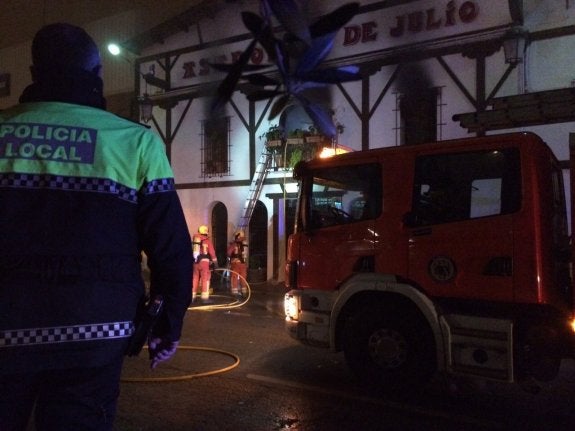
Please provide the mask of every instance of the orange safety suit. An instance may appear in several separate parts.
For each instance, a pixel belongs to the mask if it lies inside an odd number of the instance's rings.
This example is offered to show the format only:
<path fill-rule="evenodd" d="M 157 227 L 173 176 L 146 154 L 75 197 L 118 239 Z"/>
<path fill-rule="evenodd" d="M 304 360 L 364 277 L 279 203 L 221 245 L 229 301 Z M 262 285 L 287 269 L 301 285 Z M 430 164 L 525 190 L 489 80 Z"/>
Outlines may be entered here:
<path fill-rule="evenodd" d="M 198 287 L 201 287 L 201 299 L 205 300 L 209 299 L 210 289 L 211 272 L 210 263 L 217 265 L 217 259 L 214 246 L 212 242 L 207 235 L 197 233 L 193 235 L 192 242 L 194 253 L 196 256 L 196 250 L 199 250 L 193 266 L 192 299 L 192 300 L 196 299 Z"/>
<path fill-rule="evenodd" d="M 227 255 L 230 260 L 230 270 L 233 271 L 230 276 L 231 286 L 231 294 L 247 293 L 247 287 L 246 283 L 247 275 L 247 268 L 245 254 L 245 249 L 247 246 L 241 239 L 237 239 L 229 244 L 227 250 Z"/>

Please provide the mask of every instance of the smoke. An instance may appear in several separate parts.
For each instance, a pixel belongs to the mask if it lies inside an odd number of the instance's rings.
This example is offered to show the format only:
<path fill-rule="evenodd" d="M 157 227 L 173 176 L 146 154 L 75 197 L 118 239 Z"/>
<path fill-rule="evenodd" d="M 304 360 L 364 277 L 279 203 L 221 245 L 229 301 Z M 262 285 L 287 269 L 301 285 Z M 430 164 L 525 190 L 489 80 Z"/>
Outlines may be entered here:
<path fill-rule="evenodd" d="M 402 96 L 401 102 L 402 104 L 401 108 L 410 111 L 422 99 L 427 97 L 428 93 L 435 91 L 433 87 L 433 83 L 425 68 L 419 63 L 407 63 L 402 66 L 397 79 L 396 88 L 397 90 Z"/>

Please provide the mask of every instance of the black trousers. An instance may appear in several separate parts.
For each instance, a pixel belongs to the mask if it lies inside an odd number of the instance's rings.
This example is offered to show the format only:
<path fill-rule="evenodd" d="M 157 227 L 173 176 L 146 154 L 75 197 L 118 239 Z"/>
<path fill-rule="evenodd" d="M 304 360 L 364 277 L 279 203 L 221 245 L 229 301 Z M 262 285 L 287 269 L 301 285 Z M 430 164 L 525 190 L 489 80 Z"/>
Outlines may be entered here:
<path fill-rule="evenodd" d="M 36 431 L 112 431 L 115 416 L 123 358 L 119 358 L 115 362 L 105 366 L 94 368 L 79 368 L 68 370 L 56 370 L 44 371 L 34 374 L 0 375 L 0 431 L 25 431 L 33 410 Z"/>

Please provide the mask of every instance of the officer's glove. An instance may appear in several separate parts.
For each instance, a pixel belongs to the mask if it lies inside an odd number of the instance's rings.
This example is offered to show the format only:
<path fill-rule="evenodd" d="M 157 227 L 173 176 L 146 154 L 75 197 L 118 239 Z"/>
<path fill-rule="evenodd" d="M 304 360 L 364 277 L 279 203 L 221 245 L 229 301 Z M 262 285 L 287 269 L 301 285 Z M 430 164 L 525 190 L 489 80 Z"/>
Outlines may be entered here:
<path fill-rule="evenodd" d="M 148 340 L 148 346 L 150 362 L 150 368 L 155 369 L 158 364 L 165 361 L 171 359 L 175 355 L 179 341 L 169 341 L 162 338 L 156 337 L 150 337 Z"/>
<path fill-rule="evenodd" d="M 217 262 L 215 261 L 211 261 L 209 266 L 210 270 L 215 270 L 217 266 Z"/>

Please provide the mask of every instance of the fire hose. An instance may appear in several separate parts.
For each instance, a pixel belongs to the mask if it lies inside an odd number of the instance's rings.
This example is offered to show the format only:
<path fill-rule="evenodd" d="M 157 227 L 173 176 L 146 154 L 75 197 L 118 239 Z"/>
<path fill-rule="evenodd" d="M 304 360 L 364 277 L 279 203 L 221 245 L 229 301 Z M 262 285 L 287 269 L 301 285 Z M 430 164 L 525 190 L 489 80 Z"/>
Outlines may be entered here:
<path fill-rule="evenodd" d="M 222 350 L 213 348 L 187 345 L 178 345 L 177 350 L 188 351 L 198 351 L 211 352 L 231 357 L 234 361 L 231 365 L 221 368 L 204 372 L 183 375 L 179 376 L 159 377 L 123 377 L 120 381 L 129 383 L 146 382 L 169 382 L 189 380 L 197 378 L 211 376 L 229 371 L 237 367 L 240 362 L 240 358 L 236 354 Z M 246 304 L 249 300 L 251 296 L 251 291 L 250 286 L 246 279 L 240 274 L 228 268 L 217 268 L 212 271 L 228 272 L 236 274 L 241 280 L 247 291 L 247 295 L 240 300 L 236 297 L 232 302 L 217 304 L 210 304 L 188 307 L 188 310 L 195 311 L 223 310 L 228 309 L 238 308 Z M 147 350 L 147 347 L 142 348 Z"/>

